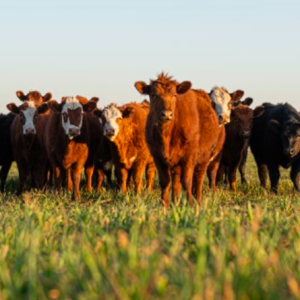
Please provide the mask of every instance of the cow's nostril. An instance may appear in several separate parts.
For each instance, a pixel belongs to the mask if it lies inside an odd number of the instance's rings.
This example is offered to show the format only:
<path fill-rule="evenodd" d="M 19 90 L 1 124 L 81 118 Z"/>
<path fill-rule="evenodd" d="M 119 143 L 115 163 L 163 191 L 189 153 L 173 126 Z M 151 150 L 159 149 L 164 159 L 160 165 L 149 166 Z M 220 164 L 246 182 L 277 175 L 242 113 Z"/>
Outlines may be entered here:
<path fill-rule="evenodd" d="M 168 120 L 172 120 L 173 116 L 173 112 L 168 110 L 163 110 L 165 111 L 161 111 L 160 115 L 162 119 Z"/>

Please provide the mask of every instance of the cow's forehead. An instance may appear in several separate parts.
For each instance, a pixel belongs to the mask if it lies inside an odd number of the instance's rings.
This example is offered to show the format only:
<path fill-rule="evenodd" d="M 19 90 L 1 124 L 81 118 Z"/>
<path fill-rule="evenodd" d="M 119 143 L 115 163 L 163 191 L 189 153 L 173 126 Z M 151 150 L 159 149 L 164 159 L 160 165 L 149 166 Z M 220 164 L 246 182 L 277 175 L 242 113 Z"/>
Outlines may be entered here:
<path fill-rule="evenodd" d="M 115 106 L 111 106 L 106 108 L 105 108 L 103 112 L 103 115 L 107 120 L 112 119 L 121 118 L 122 116 L 122 114 L 120 110 Z"/>
<path fill-rule="evenodd" d="M 68 112 L 68 110 L 75 110 L 79 108 L 82 108 L 82 105 L 79 100 L 75 97 L 67 97 L 67 98 L 63 106 L 63 107 L 62 111 L 64 112 Z"/>
<path fill-rule="evenodd" d="M 35 102 L 33 101 L 25 101 L 27 102 L 23 102 L 25 103 L 21 105 L 20 108 L 23 112 L 28 111 L 36 111 L 36 109 Z"/>
<path fill-rule="evenodd" d="M 216 103 L 226 103 L 231 101 L 231 97 L 227 90 L 223 88 L 215 87 L 217 88 L 213 88 L 211 96 L 212 101 L 214 101 Z"/>

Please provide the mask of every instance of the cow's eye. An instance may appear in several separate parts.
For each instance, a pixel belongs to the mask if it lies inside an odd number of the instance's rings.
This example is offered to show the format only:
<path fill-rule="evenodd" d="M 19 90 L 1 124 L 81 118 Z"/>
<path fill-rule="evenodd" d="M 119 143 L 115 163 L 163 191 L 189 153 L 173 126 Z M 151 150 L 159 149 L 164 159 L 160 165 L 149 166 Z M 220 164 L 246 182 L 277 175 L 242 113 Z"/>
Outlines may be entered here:
<path fill-rule="evenodd" d="M 68 118 L 68 115 L 65 111 L 63 114 L 63 118 L 65 122 L 66 122 Z"/>

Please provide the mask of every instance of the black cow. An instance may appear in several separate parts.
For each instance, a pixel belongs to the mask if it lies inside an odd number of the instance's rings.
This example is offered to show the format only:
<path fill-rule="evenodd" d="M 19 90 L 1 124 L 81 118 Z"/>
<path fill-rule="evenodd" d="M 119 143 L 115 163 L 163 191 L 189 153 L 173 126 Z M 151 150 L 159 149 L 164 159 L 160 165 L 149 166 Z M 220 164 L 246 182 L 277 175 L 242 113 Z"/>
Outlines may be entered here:
<path fill-rule="evenodd" d="M 245 171 L 249 141 L 253 124 L 253 119 L 258 117 L 264 113 L 264 107 L 259 107 L 254 111 L 247 105 L 240 104 L 236 107 L 233 107 L 231 111 L 231 122 L 225 125 L 226 133 L 226 137 L 224 146 L 222 152 L 221 162 L 218 170 L 217 183 L 223 179 L 223 174 L 225 171 L 226 178 L 228 174 L 229 181 L 230 185 L 230 189 L 236 190 L 236 176 L 237 168 L 239 167 L 242 183 L 246 183 Z"/>
<path fill-rule="evenodd" d="M 13 153 L 10 134 L 10 128 L 12 123 L 14 119 L 14 115 L 10 113 L 6 115 L 1 114 L 0 117 L 0 165 L 2 166 L 0 174 L 1 184 L 0 189 L 3 194 L 5 186 L 5 185 L 8 173 L 10 169 L 12 163 L 14 159 L 13 157 Z"/>
<path fill-rule="evenodd" d="M 287 103 L 275 105 L 268 103 L 264 103 L 265 112 L 262 116 L 254 120 L 252 135 L 250 142 L 250 146 L 256 160 L 261 186 L 265 188 L 267 183 L 267 172 L 269 172 L 271 183 L 271 190 L 277 194 L 278 189 L 278 184 L 280 176 L 279 167 L 280 166 L 287 168 L 291 167 L 291 178 L 297 191 L 300 191 L 300 117 L 297 110 Z"/>

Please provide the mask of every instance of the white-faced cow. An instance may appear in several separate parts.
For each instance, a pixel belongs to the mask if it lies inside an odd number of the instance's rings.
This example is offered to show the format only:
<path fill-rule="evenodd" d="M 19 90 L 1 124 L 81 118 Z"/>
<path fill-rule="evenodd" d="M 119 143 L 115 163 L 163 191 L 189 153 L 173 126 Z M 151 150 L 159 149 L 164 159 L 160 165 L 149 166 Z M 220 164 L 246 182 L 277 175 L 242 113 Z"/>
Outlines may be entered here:
<path fill-rule="evenodd" d="M 136 103 L 130 103 L 119 107 L 114 104 L 112 104 L 103 109 L 101 113 L 97 112 L 103 126 L 103 135 L 110 141 L 113 160 L 117 173 L 118 182 L 123 192 L 127 193 L 127 184 L 129 180 L 129 175 L 132 174 L 132 177 L 135 184 L 136 192 L 140 193 L 143 187 L 143 177 L 147 169 L 148 190 L 152 190 L 154 185 L 155 175 L 155 166 L 146 141 L 145 135 L 147 118 L 149 113 L 149 104 L 144 102 L 140 104 Z"/>
<path fill-rule="evenodd" d="M 92 189 L 92 178 L 96 156 L 100 145 L 97 141 L 99 134 L 94 136 L 94 133 L 101 132 L 101 126 L 99 122 L 89 122 L 90 118 L 97 118 L 91 113 L 96 107 L 96 103 L 95 98 L 88 101 L 79 97 L 64 97 L 60 104 L 54 100 L 48 102 L 49 107 L 53 112 L 47 125 L 46 132 L 46 146 L 51 165 L 53 169 L 55 177 L 56 188 L 60 191 L 63 179 L 67 176 L 69 180 L 68 189 L 72 189 L 72 199 L 81 199 L 80 188 L 81 174 L 85 166 L 87 181 L 87 189 L 90 193 Z"/>
<path fill-rule="evenodd" d="M 215 189 L 216 185 L 216 181 L 217 173 L 219 167 L 222 154 L 222 150 L 225 142 L 225 138 L 226 134 L 224 125 L 230 122 L 230 116 L 233 104 L 240 101 L 244 94 L 244 91 L 238 90 L 230 94 L 227 89 L 223 87 L 214 87 L 209 94 L 210 96 L 213 107 L 217 115 L 219 122 L 218 137 L 218 141 L 215 146 L 213 150 L 213 154 L 207 172 L 210 187 Z"/>
<path fill-rule="evenodd" d="M 16 160 L 19 172 L 19 183 L 17 191 L 17 195 L 21 194 L 23 190 L 25 182 L 27 176 L 30 176 L 31 182 L 31 188 L 36 188 L 41 189 L 45 186 L 46 180 L 47 156 L 44 143 L 44 137 L 46 122 L 46 118 L 42 115 L 48 110 L 48 106 L 45 102 L 37 107 L 36 103 L 33 101 L 25 101 L 22 105 L 18 106 L 14 103 L 7 104 L 7 107 L 12 113 L 16 115 L 11 127 L 11 139 L 15 160 Z"/>

